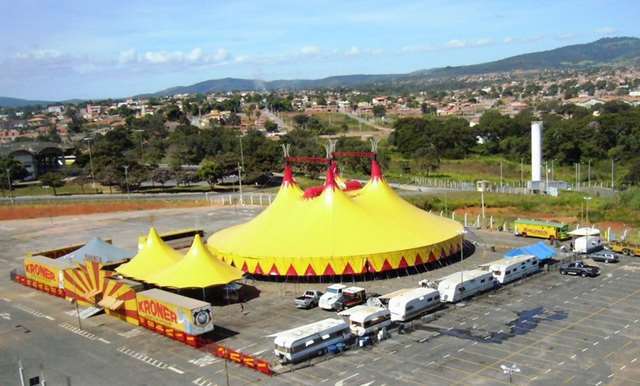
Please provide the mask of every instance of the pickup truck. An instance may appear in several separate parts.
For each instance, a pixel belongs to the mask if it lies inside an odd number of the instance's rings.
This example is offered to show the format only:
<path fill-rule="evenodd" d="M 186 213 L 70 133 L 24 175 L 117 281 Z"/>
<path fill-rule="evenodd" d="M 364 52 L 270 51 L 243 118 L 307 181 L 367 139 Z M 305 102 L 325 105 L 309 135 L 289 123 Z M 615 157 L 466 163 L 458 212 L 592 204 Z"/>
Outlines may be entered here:
<path fill-rule="evenodd" d="M 317 306 L 320 298 L 322 296 L 322 292 L 315 290 L 307 290 L 303 295 L 295 298 L 295 304 L 297 308 L 308 309 L 313 308 Z"/>
<path fill-rule="evenodd" d="M 597 267 L 584 264 L 582 261 L 578 260 L 578 261 L 568 263 L 564 263 L 560 265 L 559 270 L 560 274 L 567 275 L 567 274 L 580 276 L 585 277 L 587 276 L 594 277 L 600 274 L 600 269 Z"/>

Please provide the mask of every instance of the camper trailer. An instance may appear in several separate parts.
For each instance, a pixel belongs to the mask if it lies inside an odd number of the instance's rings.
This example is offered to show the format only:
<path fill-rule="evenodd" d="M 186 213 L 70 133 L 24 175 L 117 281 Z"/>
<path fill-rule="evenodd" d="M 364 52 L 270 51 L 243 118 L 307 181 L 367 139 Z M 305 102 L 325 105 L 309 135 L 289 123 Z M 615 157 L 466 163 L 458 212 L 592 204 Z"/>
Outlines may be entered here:
<path fill-rule="evenodd" d="M 453 303 L 493 288 L 498 284 L 492 273 L 488 271 L 480 269 L 471 270 L 461 271 L 447 276 L 438 280 L 438 290 L 440 294 L 441 302 L 449 302 Z"/>
<path fill-rule="evenodd" d="M 601 238 L 597 236 L 584 236 L 574 239 L 574 247 L 573 252 L 578 253 L 589 253 L 593 252 L 598 251 L 604 248 L 604 245 Z"/>
<path fill-rule="evenodd" d="M 391 325 L 391 317 L 388 309 L 381 307 L 361 305 L 348 310 L 340 315 L 349 315 L 350 329 L 352 333 L 358 336 L 362 336 L 374 334 L 381 330 Z"/>
<path fill-rule="evenodd" d="M 279 333 L 275 338 L 274 342 L 275 346 L 274 355 L 283 363 L 295 363 L 316 356 L 323 355 L 333 347 L 331 346 L 345 345 L 352 335 L 348 324 L 343 319 L 334 319 L 330 318 Z"/>
<path fill-rule="evenodd" d="M 397 321 L 404 322 L 419 316 L 441 306 L 440 297 L 438 290 L 431 288 L 413 288 L 400 290 L 381 296 L 379 299 L 390 311 L 392 321 Z"/>
<path fill-rule="evenodd" d="M 523 255 L 515 257 L 500 259 L 482 266 L 492 273 L 497 282 L 502 285 L 532 274 L 540 270 L 538 259 L 532 255 Z"/>

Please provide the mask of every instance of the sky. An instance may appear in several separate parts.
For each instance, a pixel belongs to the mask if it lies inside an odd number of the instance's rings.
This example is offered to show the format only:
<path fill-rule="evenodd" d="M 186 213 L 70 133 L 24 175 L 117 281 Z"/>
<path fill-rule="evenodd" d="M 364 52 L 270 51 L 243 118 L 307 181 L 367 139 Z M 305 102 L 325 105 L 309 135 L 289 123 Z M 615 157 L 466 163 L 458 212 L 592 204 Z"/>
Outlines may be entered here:
<path fill-rule="evenodd" d="M 441 66 L 475 64 L 520 54 L 587 42 L 610 36 L 640 36 L 640 2 L 633 0 L 608 1 L 604 0 L 526 0 L 388 1 L 332 0 L 300 1 L 258 0 L 166 1 L 112 0 L 105 2 L 58 0 L 0 0 L 0 96 L 45 100 L 118 98 L 224 77 L 256 78 L 265 80 L 307 78 L 352 74 L 402 73 Z"/>

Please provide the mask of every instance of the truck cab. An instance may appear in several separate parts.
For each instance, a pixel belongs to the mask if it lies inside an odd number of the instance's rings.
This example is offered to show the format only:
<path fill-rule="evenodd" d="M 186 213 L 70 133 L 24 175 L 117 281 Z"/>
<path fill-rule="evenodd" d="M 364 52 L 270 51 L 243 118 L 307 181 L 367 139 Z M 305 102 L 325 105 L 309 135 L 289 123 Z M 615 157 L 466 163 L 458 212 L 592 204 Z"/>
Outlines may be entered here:
<path fill-rule="evenodd" d="M 328 289 L 326 291 L 320 298 L 319 301 L 319 307 L 326 310 L 336 310 L 335 306 L 338 301 L 342 296 L 343 290 L 347 288 L 345 285 L 339 284 L 334 284 L 326 288 Z"/>

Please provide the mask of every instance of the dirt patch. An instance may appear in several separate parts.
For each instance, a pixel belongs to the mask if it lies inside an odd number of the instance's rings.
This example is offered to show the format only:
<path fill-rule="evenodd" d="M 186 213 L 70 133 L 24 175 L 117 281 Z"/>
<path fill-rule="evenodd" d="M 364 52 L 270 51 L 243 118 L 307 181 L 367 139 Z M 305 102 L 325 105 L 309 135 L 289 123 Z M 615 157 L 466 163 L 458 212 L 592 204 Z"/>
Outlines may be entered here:
<path fill-rule="evenodd" d="M 122 211 L 132 211 L 171 208 L 182 208 L 208 206 L 207 202 L 203 200 L 193 201 L 163 200 L 151 200 L 147 201 L 117 201 L 65 203 L 47 204 L 22 204 L 7 206 L 0 206 L 0 220 L 15 220 L 35 218 L 64 216 L 71 215 L 80 215 L 98 213 L 104 213 Z"/>

